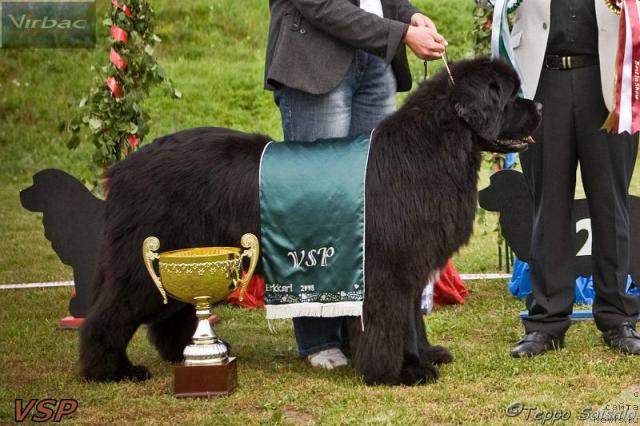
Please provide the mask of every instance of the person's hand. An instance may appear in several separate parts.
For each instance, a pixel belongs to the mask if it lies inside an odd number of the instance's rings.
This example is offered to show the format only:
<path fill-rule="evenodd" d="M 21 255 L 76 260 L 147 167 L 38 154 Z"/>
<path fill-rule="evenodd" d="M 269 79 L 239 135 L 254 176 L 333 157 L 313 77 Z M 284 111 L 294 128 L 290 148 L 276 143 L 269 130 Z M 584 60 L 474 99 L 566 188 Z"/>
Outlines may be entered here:
<path fill-rule="evenodd" d="M 437 32 L 437 29 L 435 25 L 431 19 L 421 13 L 416 13 L 411 16 L 410 23 L 412 26 L 416 26 L 420 27 L 421 26 L 425 27 L 430 28 Z"/>
<path fill-rule="evenodd" d="M 447 43 L 443 36 L 433 29 L 425 26 L 416 26 L 410 25 L 404 39 L 404 43 L 413 51 L 418 58 L 425 60 L 432 60 L 441 58 L 442 54 L 445 50 Z"/>

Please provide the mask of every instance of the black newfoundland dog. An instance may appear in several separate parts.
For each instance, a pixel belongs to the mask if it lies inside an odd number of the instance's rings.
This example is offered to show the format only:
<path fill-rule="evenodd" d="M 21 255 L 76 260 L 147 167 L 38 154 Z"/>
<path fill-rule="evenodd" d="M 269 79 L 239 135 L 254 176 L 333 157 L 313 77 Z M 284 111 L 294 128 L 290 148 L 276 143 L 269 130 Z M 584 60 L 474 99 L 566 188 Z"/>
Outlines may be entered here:
<path fill-rule="evenodd" d="M 419 86 L 398 111 L 383 121 L 374 131 L 368 164 L 366 188 L 366 278 L 367 288 L 364 305 L 364 332 L 357 327 L 351 337 L 353 365 L 368 384 L 416 384 L 435 380 L 438 376 L 437 365 L 453 360 L 447 349 L 428 343 L 420 307 L 420 296 L 428 277 L 440 270 L 451 256 L 470 239 L 477 202 L 477 175 L 481 161 L 481 151 L 508 152 L 524 150 L 540 120 L 540 106 L 531 101 L 517 98 L 519 79 L 510 66 L 502 62 L 483 58 L 457 62 L 451 66 L 453 84 L 445 71 Z M 85 377 L 98 380 L 146 379 L 150 376 L 146 367 L 132 364 L 125 350 L 138 326 L 148 324 L 151 340 L 166 361 L 181 361 L 184 346 L 190 342 L 195 326 L 194 307 L 172 300 L 165 306 L 144 266 L 140 253 L 143 240 L 150 235 L 158 236 L 165 250 L 189 247 L 237 245 L 242 233 L 260 234 L 258 180 L 260 155 L 271 137 L 219 128 L 196 128 L 159 138 L 109 170 L 109 193 L 105 214 L 105 233 L 95 281 L 96 298 L 81 332 L 80 351 L 81 371 Z"/>

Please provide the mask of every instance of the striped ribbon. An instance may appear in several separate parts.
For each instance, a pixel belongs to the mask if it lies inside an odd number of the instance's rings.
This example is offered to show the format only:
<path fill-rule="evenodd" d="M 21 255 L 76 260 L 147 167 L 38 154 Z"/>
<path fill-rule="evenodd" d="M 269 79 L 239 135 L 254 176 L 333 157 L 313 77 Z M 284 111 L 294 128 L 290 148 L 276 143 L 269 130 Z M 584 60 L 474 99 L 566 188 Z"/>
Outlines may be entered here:
<path fill-rule="evenodd" d="M 602 128 L 612 133 L 634 133 L 640 131 L 640 16 L 637 0 L 624 0 L 621 4 L 621 10 L 616 67 L 616 74 L 614 82 L 614 98 L 613 107 Z"/>
<path fill-rule="evenodd" d="M 509 5 L 509 0 L 496 0 L 494 7 L 492 25 L 491 44 L 492 58 L 500 58 L 510 63 L 520 78 L 521 86 L 521 90 L 520 95 L 526 95 L 523 78 L 515 59 L 515 55 L 511 45 L 508 19 Z"/>

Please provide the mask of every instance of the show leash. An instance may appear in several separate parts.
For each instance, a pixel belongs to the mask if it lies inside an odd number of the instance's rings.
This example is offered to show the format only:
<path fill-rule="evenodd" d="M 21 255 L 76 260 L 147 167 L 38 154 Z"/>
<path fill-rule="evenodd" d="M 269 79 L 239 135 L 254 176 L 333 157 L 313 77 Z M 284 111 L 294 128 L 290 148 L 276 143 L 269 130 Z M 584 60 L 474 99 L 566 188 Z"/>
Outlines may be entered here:
<path fill-rule="evenodd" d="M 442 54 L 441 58 L 447 71 L 449 79 L 451 86 L 455 86 L 455 82 L 452 75 L 450 68 L 448 64 L 448 60 L 446 54 L 446 49 Z M 428 61 L 424 59 L 424 73 L 423 80 L 425 80 L 429 77 L 428 68 Z"/>
<path fill-rule="evenodd" d="M 443 62 L 448 74 L 449 80 L 452 86 L 455 86 L 455 82 L 452 75 L 451 71 L 448 64 L 448 60 L 446 55 L 446 51 L 447 50 L 443 51 L 442 58 Z"/>

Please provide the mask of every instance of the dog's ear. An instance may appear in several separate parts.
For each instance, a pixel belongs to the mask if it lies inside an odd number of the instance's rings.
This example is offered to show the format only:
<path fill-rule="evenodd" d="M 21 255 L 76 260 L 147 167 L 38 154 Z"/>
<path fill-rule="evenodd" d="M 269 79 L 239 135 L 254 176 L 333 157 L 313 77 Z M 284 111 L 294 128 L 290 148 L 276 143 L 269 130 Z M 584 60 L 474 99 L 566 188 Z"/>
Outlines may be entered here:
<path fill-rule="evenodd" d="M 494 81 L 487 82 L 478 80 L 473 81 L 465 80 L 463 84 L 457 84 L 454 90 L 453 106 L 456 113 L 462 120 L 466 122 L 477 135 L 486 140 L 495 141 L 499 136 L 502 125 L 502 116 L 504 105 L 506 104 L 504 91 L 498 83 Z"/>

